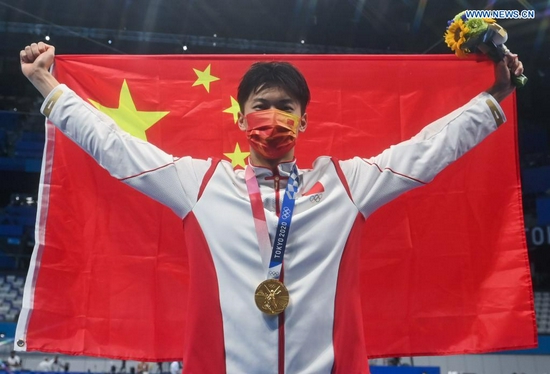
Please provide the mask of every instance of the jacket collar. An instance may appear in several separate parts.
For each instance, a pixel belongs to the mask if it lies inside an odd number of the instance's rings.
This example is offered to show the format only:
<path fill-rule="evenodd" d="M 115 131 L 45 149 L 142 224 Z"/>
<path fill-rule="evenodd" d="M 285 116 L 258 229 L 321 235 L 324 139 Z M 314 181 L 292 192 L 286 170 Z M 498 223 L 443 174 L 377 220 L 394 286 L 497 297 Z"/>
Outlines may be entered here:
<path fill-rule="evenodd" d="M 254 171 L 257 178 L 267 178 L 272 177 L 278 175 L 282 177 L 287 177 L 291 174 L 292 169 L 296 163 L 295 157 L 292 161 L 282 162 L 277 165 L 276 169 L 272 169 L 267 167 L 260 166 L 256 166 L 250 163 L 248 166 L 253 168 Z"/>

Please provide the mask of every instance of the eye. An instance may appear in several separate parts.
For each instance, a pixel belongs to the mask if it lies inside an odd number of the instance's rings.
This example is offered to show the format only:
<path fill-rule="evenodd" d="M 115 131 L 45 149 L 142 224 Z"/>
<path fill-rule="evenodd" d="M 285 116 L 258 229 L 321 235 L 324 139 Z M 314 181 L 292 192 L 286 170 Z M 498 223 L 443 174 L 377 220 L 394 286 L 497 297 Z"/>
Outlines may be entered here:
<path fill-rule="evenodd" d="M 262 110 L 268 109 L 267 108 L 267 106 L 263 104 L 258 104 L 254 105 L 252 109 L 257 110 L 255 111 Z"/>
<path fill-rule="evenodd" d="M 294 108 L 294 107 L 287 105 L 286 105 L 279 109 L 284 111 L 287 112 L 293 112 Z"/>

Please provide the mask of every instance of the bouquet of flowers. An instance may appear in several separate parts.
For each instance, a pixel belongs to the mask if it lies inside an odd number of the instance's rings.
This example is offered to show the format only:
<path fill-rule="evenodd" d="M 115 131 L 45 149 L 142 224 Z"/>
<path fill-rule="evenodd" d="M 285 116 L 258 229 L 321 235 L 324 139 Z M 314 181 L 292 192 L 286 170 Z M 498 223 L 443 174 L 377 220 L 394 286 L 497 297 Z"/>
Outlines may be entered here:
<path fill-rule="evenodd" d="M 481 52 L 485 54 L 495 62 L 501 61 L 505 55 L 511 53 L 504 44 L 507 41 L 508 35 L 504 28 L 497 24 L 495 20 L 490 18 L 468 18 L 464 12 L 461 12 L 452 19 L 448 21 L 447 29 L 444 35 L 444 39 L 448 47 L 459 57 L 465 57 L 471 53 L 477 53 Z M 512 75 L 512 80 L 516 87 L 522 87 L 527 83 L 527 78 L 523 75 L 518 76 Z"/>

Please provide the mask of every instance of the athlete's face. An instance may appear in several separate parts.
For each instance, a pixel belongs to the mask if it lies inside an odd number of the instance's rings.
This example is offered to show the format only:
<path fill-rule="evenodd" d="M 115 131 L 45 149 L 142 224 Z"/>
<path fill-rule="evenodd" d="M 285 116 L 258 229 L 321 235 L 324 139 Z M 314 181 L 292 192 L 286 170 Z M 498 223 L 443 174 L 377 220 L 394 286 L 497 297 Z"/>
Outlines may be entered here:
<path fill-rule="evenodd" d="M 277 87 L 271 87 L 252 93 L 244 105 L 244 113 L 239 113 L 238 127 L 247 133 L 250 146 L 250 157 L 253 165 L 273 166 L 280 162 L 289 161 L 294 158 L 294 149 L 298 133 L 304 131 L 307 125 L 307 115 L 302 113 L 302 108 L 299 102 L 282 89 Z"/>
<path fill-rule="evenodd" d="M 239 113 L 238 125 L 241 130 L 246 132 L 251 149 L 251 160 L 254 165 L 273 166 L 280 162 L 289 161 L 294 158 L 294 148 L 298 133 L 304 131 L 307 125 L 307 115 L 302 113 L 301 104 L 282 89 L 277 87 L 263 89 L 250 95 L 243 108 L 244 113 Z"/>

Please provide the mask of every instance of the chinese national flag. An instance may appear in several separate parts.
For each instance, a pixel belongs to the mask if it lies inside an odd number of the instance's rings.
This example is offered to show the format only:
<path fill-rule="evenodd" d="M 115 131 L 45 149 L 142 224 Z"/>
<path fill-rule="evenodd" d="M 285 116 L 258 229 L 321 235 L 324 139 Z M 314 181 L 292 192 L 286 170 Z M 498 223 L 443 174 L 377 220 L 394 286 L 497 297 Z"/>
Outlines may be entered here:
<path fill-rule="evenodd" d="M 524 231 L 519 178 L 515 101 L 514 95 L 501 103 L 509 122 L 444 171 L 429 185 L 416 189 L 387 204 L 368 219 L 365 227 L 361 285 L 365 336 L 371 357 L 470 353 L 536 347 L 536 326 Z M 235 99 L 239 80 L 251 63 L 260 60 L 288 60 L 297 66 L 308 80 L 312 94 L 308 130 L 298 138 L 297 157 L 299 167 L 308 169 L 317 156 L 329 155 L 342 159 L 374 156 L 389 146 L 409 138 L 430 122 L 458 107 L 491 85 L 493 78 L 492 62 L 457 59 L 453 56 L 303 56 L 204 55 L 200 56 L 57 56 L 54 72 L 58 79 L 117 121 L 122 128 L 175 156 L 216 157 L 232 161 L 235 167 L 244 167 L 249 149 L 245 136 L 235 125 L 238 106 Z M 41 193 L 35 251 L 28 277 L 16 339 L 27 350 L 153 361 L 181 360 L 185 330 L 188 272 L 186 256 L 181 220 L 168 209 L 112 178 L 83 151 L 48 123 L 47 142 L 42 172 Z"/>

